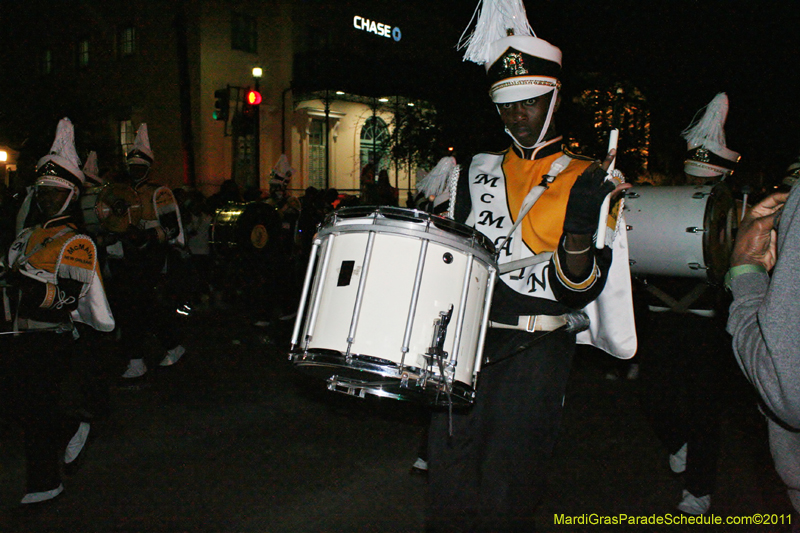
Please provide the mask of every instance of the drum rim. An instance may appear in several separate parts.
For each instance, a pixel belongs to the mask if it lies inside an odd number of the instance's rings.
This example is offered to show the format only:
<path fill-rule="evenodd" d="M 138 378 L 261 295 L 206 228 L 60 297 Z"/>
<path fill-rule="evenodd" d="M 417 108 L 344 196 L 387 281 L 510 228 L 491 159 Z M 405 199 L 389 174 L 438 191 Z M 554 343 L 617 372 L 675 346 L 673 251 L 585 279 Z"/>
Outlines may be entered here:
<path fill-rule="evenodd" d="M 326 217 L 318 232 L 318 237 L 331 234 L 374 231 L 375 227 L 394 229 L 383 229 L 382 232 L 406 235 L 415 237 L 434 236 L 443 239 L 429 239 L 439 243 L 480 257 L 489 265 L 495 264 L 495 247 L 493 242 L 482 233 L 467 225 L 450 219 L 418 210 L 386 206 L 357 206 L 338 209 Z M 355 223 L 359 219 L 363 219 L 364 223 Z M 348 223 L 339 223 L 343 219 Z"/>
<path fill-rule="evenodd" d="M 731 188 L 723 181 L 712 186 L 710 194 L 713 201 L 710 209 L 707 208 L 704 214 L 704 227 L 705 231 L 703 235 L 703 254 L 708 280 L 714 282 L 720 282 L 728 269 L 736 225 L 735 210 L 732 220 L 729 213 L 736 208 Z M 716 246 L 725 246 L 724 242 L 713 243 L 716 248 L 712 250 L 711 238 L 712 234 L 711 227 L 715 220 L 715 216 L 725 214 L 725 220 L 730 219 L 732 223 L 730 239 L 727 251 L 723 250 L 717 254 Z M 723 264 L 717 265 L 716 257 L 723 257 Z"/>
<path fill-rule="evenodd" d="M 336 350 L 320 348 L 290 352 L 290 359 L 294 366 L 313 376 L 319 377 L 321 373 L 311 371 L 310 369 L 326 369 L 331 371 L 327 379 L 329 383 L 335 378 L 356 384 L 367 393 L 400 400 L 414 401 L 438 397 L 443 399 L 438 402 L 429 402 L 440 405 L 448 405 L 446 394 L 439 389 L 444 383 L 440 375 L 435 374 L 428 378 L 434 390 L 414 390 L 419 380 L 413 380 L 415 384 L 405 387 L 401 385 L 402 375 L 409 371 L 421 377 L 424 371 L 420 368 L 406 365 L 401 366 L 391 361 L 362 354 L 351 354 L 347 356 Z M 475 388 L 457 379 L 452 385 L 451 397 L 455 405 L 470 405 L 474 398 Z M 368 373 L 372 372 L 375 377 L 387 378 L 391 381 L 364 381 L 335 374 L 336 369 Z"/>

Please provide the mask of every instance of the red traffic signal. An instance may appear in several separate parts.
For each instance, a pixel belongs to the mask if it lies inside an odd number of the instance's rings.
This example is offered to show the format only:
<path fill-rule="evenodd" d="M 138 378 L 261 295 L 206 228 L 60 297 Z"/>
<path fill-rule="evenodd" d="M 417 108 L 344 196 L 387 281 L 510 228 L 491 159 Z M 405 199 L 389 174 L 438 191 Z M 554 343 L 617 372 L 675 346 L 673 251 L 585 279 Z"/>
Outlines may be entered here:
<path fill-rule="evenodd" d="M 259 105 L 263 99 L 259 91 L 253 90 L 249 90 L 246 95 L 245 100 L 247 104 L 252 105 Z"/>

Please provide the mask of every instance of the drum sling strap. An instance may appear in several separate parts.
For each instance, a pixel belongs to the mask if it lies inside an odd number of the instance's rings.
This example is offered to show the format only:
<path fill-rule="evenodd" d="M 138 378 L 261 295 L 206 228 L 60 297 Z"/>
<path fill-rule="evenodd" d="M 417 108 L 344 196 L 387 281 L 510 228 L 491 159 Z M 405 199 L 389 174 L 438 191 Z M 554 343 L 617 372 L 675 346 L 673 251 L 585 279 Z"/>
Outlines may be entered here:
<path fill-rule="evenodd" d="M 568 165 L 571 160 L 571 156 L 563 155 L 555 160 L 548 171 L 543 177 L 541 183 L 530 190 L 523 201 L 518 215 L 515 222 L 508 233 L 500 242 L 497 247 L 497 256 L 505 246 L 510 238 L 522 222 L 526 215 L 548 187 L 555 179 Z M 530 257 L 502 264 L 498 264 L 498 273 L 503 274 L 548 261 L 552 256 L 553 252 L 544 252 Z"/>

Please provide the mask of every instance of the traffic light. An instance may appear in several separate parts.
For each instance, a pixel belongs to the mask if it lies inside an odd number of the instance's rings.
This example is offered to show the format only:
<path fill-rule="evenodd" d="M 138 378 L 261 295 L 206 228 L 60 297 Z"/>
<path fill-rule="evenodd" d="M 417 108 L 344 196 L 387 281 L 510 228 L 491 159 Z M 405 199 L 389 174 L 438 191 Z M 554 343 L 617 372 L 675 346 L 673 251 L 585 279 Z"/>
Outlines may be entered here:
<path fill-rule="evenodd" d="M 250 105 L 256 106 L 260 104 L 262 100 L 261 93 L 256 90 L 249 90 L 246 95 L 246 103 Z"/>
<path fill-rule="evenodd" d="M 214 93 L 215 101 L 213 116 L 214 120 L 223 121 L 227 121 L 229 116 L 229 109 L 230 99 L 229 88 L 216 90 Z"/>
<path fill-rule="evenodd" d="M 243 115 L 247 120 L 254 120 L 258 113 L 259 106 L 262 100 L 262 96 L 257 90 L 249 89 L 245 94 L 244 102 L 242 110 Z"/>

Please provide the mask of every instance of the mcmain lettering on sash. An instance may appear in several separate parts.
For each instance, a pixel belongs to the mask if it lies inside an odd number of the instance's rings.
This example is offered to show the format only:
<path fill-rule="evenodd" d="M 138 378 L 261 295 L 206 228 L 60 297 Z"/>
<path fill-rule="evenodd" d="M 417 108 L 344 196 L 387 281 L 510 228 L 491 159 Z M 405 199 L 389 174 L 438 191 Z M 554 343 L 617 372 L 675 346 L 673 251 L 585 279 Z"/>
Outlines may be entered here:
<path fill-rule="evenodd" d="M 505 216 L 501 216 L 495 219 L 492 212 L 487 210 L 480 213 L 481 220 L 478 221 L 478 224 L 483 225 L 496 225 L 497 228 L 503 228 L 503 221 L 505 218 Z"/>
<path fill-rule="evenodd" d="M 497 176 L 493 176 L 491 177 L 487 174 L 480 174 L 476 176 L 474 184 L 479 184 L 484 183 L 491 187 L 497 187 L 497 183 L 501 177 Z"/>

